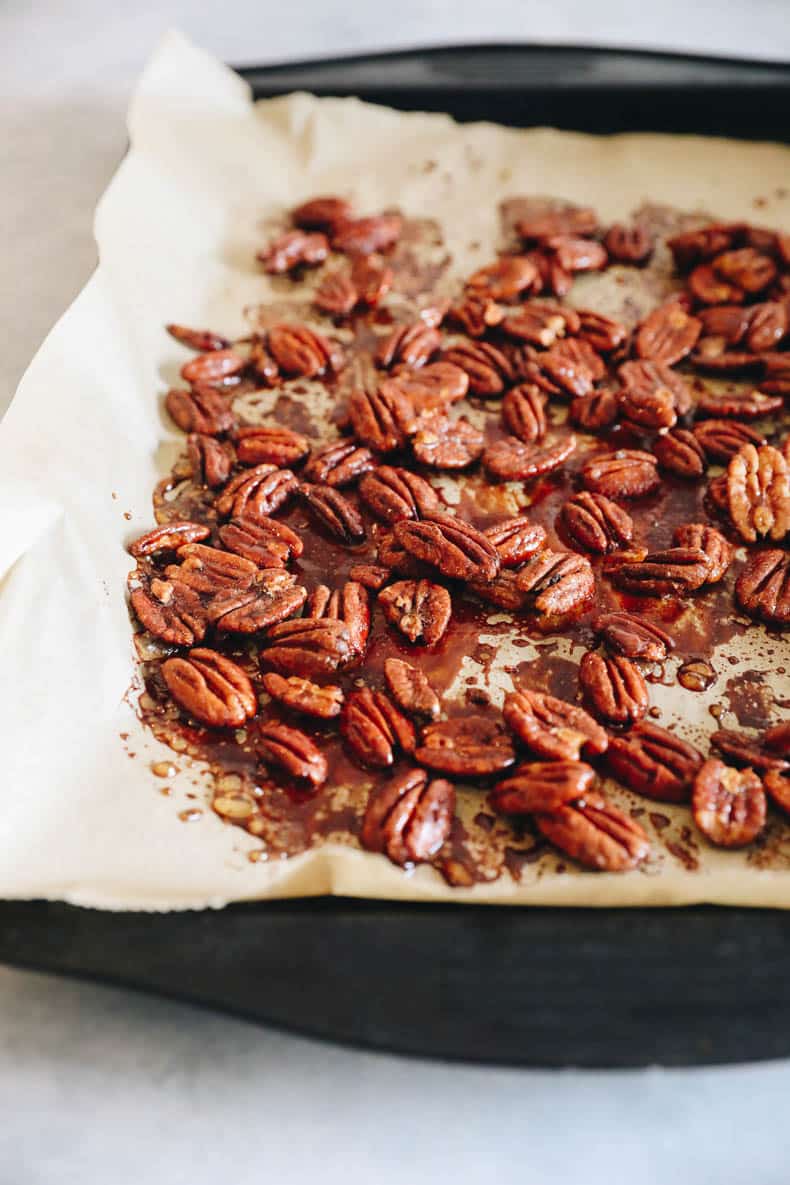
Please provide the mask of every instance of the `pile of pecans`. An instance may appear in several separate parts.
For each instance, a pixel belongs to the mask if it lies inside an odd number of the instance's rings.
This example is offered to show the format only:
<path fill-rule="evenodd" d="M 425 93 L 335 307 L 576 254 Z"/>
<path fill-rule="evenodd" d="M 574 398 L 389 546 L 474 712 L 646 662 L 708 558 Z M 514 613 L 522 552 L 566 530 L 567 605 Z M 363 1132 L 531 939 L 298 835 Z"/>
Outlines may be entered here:
<path fill-rule="evenodd" d="M 158 671 L 172 701 L 191 725 L 224 733 L 243 728 L 263 771 L 302 793 L 320 793 L 331 776 L 319 729 L 339 728 L 346 750 L 363 769 L 395 772 L 373 788 L 358 831 L 362 845 L 404 866 L 436 858 L 451 835 L 457 780 L 489 788 L 488 803 L 497 814 L 525 821 L 557 848 L 590 869 L 632 869 L 649 855 L 648 837 L 637 819 L 609 802 L 598 786 L 597 768 L 647 799 L 690 804 L 697 827 L 712 844 L 736 848 L 752 842 L 766 823 L 767 800 L 790 814 L 790 725 L 777 724 L 756 737 L 720 729 L 710 739 L 719 756 L 708 756 L 652 721 L 644 665 L 666 660 L 674 638 L 637 607 L 651 598 L 687 599 L 723 580 L 742 546 L 747 553 L 734 585 L 738 610 L 773 628 L 790 624 L 790 443 L 776 435 L 790 387 L 790 237 L 741 223 L 710 224 L 670 237 L 678 290 L 634 326 L 565 302 L 578 273 L 645 266 L 657 245 L 643 225 L 601 227 L 594 210 L 557 203 L 517 222 L 520 246 L 470 275 L 454 299 L 417 307 L 408 321 L 381 317 L 398 282 L 391 261 L 405 222 L 397 212 L 358 217 L 344 198 L 319 196 L 291 212 L 291 226 L 258 256 L 267 271 L 300 284 L 311 267 L 324 269 L 309 298 L 328 330 L 283 320 L 235 344 L 212 332 L 170 325 L 170 334 L 197 353 L 180 370 L 185 384 L 168 392 L 165 408 L 187 437 L 182 469 L 197 492 L 187 519 L 158 504 L 159 526 L 131 543 L 130 603 L 141 628 L 166 647 Z M 452 715 L 422 668 L 421 655 L 443 645 L 458 605 L 471 597 L 542 633 L 566 630 L 588 613 L 598 645 L 580 658 L 577 703 L 522 684 L 506 694 L 502 713 Z M 523 512 L 481 524 L 448 505 L 430 478 L 462 471 L 491 487 L 513 482 L 534 491 L 583 453 L 576 484 L 550 529 Z M 238 392 L 297 380 L 317 380 L 336 393 L 341 434 L 320 446 L 287 423 L 244 423 L 233 404 Z M 668 481 L 704 491 L 705 520 L 680 523 L 668 547 L 652 550 L 636 539 L 634 510 Z M 305 539 L 282 515 L 296 504 L 307 514 L 329 549 L 324 582 L 302 582 L 298 573 Z M 372 614 L 379 614 L 409 652 L 365 678 Z M 367 372 L 341 337 L 359 324 L 378 328 Z M 346 579 L 336 583 L 341 557 L 359 554 Z M 465 405 L 489 416 L 484 430 L 459 409 Z M 603 581 L 612 591 L 606 612 L 595 604 Z M 700 375 L 732 376 L 725 389 Z"/>

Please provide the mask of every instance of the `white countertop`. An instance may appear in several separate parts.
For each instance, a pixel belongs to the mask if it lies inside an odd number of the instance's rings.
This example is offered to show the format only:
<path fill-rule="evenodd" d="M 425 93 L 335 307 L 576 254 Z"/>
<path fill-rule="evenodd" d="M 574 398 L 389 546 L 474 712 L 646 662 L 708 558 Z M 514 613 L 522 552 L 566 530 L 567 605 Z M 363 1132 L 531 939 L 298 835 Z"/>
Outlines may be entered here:
<path fill-rule="evenodd" d="M 0 1185 L 213 1185 L 218 1181 L 410 1182 L 442 1181 L 606 1184 L 785 1185 L 790 1178 L 790 1132 L 784 1118 L 790 1093 L 790 1063 L 716 1070 L 626 1073 L 537 1072 L 443 1065 L 349 1051 L 116 989 L 93 987 L 0 967 Z M 367 0 L 304 0 L 297 4 L 157 0 L 18 3 L 0 8 L 0 143 L 3 152 L 0 225 L 8 228 L 0 277 L 0 414 L 41 338 L 85 281 L 94 263 L 91 212 L 125 149 L 124 112 L 131 84 L 163 30 L 175 24 L 208 49 L 235 63 L 275 61 L 402 45 L 508 39 L 631 45 L 790 60 L 790 27 L 785 0 L 653 5 L 519 0 L 405 0 L 384 8 Z"/>

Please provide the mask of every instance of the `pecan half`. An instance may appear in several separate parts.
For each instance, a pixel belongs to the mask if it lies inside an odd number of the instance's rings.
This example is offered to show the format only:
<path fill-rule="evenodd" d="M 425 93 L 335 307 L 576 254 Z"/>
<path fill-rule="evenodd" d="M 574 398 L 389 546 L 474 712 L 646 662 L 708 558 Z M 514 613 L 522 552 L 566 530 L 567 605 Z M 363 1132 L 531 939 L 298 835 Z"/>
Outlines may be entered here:
<path fill-rule="evenodd" d="M 698 396 L 697 409 L 699 414 L 721 418 L 731 418 L 745 420 L 756 419 L 773 414 L 783 406 L 782 396 L 765 394 L 758 390 L 743 390 L 736 387 L 726 391 L 715 392 L 704 388 Z"/>
<path fill-rule="evenodd" d="M 542 762 L 534 762 L 519 768 L 513 775 L 497 784 L 489 796 L 489 801 L 493 809 L 499 813 L 519 815 L 554 811 L 570 803 L 585 797 L 594 784 L 595 772 L 589 765 L 574 759 L 558 759 Z"/>
<path fill-rule="evenodd" d="M 399 369 L 396 381 L 399 388 L 410 401 L 415 412 L 419 417 L 434 412 L 446 410 L 448 406 L 464 397 L 469 389 L 469 380 L 467 374 L 459 367 L 449 362 L 437 361 L 415 370 L 407 368 Z"/>
<path fill-rule="evenodd" d="M 320 230 L 331 232 L 335 226 L 348 220 L 352 214 L 351 204 L 345 199 L 334 196 L 313 198 L 298 206 L 291 213 L 291 219 L 297 227 L 310 230 Z"/>
<path fill-rule="evenodd" d="M 349 417 L 354 433 L 362 443 L 377 452 L 389 452 L 403 447 L 409 434 L 417 427 L 417 419 L 413 404 L 398 384 L 384 382 L 373 392 L 357 387 L 351 394 L 348 407 Z"/>
<path fill-rule="evenodd" d="M 315 789 L 323 784 L 326 779 L 328 770 L 326 758 L 311 739 L 300 730 L 281 723 L 268 722 L 255 729 L 253 744 L 258 755 L 266 764 L 281 769 L 292 778 L 310 782 Z"/>
<path fill-rule="evenodd" d="M 384 675 L 391 695 L 401 709 L 409 714 L 436 720 L 440 712 L 440 699 L 431 686 L 425 673 L 404 660 L 389 657 L 384 664 Z"/>
<path fill-rule="evenodd" d="M 719 582 L 726 573 L 732 561 L 733 551 L 731 546 L 720 532 L 714 528 L 701 523 L 692 523 L 679 526 L 673 534 L 673 543 L 676 548 L 698 549 L 704 552 L 708 561 L 708 568 L 705 583 L 709 584 Z"/>
<path fill-rule="evenodd" d="M 601 494 L 582 491 L 565 502 L 560 513 L 560 521 L 573 549 L 603 554 L 627 546 L 633 539 L 634 525 L 631 516 L 621 507 Z"/>
<path fill-rule="evenodd" d="M 612 453 L 600 454 L 589 459 L 582 468 L 581 473 L 584 486 L 588 489 L 614 499 L 621 498 L 634 498 L 644 496 L 655 490 L 660 484 L 656 459 L 652 454 L 640 450 L 620 449 Z"/>
<path fill-rule="evenodd" d="M 778 542 L 785 538 L 790 527 L 790 470 L 782 453 L 771 446 L 756 447 L 748 443 L 730 460 L 727 472 L 727 498 L 731 519 L 742 539 L 752 543 L 764 537 Z"/>
<path fill-rule="evenodd" d="M 514 379 L 512 367 L 506 355 L 499 349 L 489 343 L 476 341 L 458 342 L 444 351 L 442 357 L 444 361 L 456 365 L 468 375 L 470 392 L 480 396 L 499 396 Z"/>
<path fill-rule="evenodd" d="M 524 611 L 527 604 L 527 599 L 525 594 L 518 584 L 518 576 L 513 570 L 504 569 L 491 581 L 473 579 L 469 581 L 468 587 L 479 599 L 512 613 Z"/>
<path fill-rule="evenodd" d="M 501 326 L 502 332 L 513 338 L 545 349 L 551 346 L 566 333 L 568 324 L 563 308 L 550 302 L 532 302 L 505 316 Z"/>
<path fill-rule="evenodd" d="M 717 274 L 749 294 L 754 295 L 765 290 L 773 281 L 777 274 L 776 264 L 771 258 L 752 247 L 739 248 L 741 249 L 727 251 L 717 256 L 713 262 L 713 267 Z"/>
<path fill-rule="evenodd" d="M 358 510 L 337 490 L 332 487 L 303 482 L 299 489 L 299 494 L 315 518 L 334 536 L 345 544 L 357 544 L 365 538 L 364 524 Z"/>
<path fill-rule="evenodd" d="M 783 626 L 790 624 L 790 554 L 780 550 L 771 549 L 754 553 L 748 559 L 736 582 L 735 592 L 738 603 L 749 615 L 772 625 Z"/>
<path fill-rule="evenodd" d="M 601 794 L 589 791 L 578 802 L 562 806 L 550 813 L 535 814 L 535 821 L 540 831 L 560 850 L 583 865 L 598 871 L 621 872 L 635 867 L 649 855 L 649 842 L 646 834 L 638 822 L 615 807 Z"/>
<path fill-rule="evenodd" d="M 467 288 L 487 296 L 495 301 L 513 302 L 523 292 L 532 288 L 539 277 L 536 266 L 527 256 L 503 256 L 492 263 L 480 269 L 467 279 L 466 284 Z"/>
<path fill-rule="evenodd" d="M 394 538 L 405 550 L 418 559 L 435 567 L 445 575 L 453 579 L 468 580 L 474 577 L 485 580 L 492 580 L 499 570 L 500 562 L 496 548 L 484 534 L 458 517 L 435 511 L 426 514 L 421 522 L 401 521 L 394 525 Z"/>
<path fill-rule="evenodd" d="M 369 800 L 360 836 L 362 844 L 368 850 L 385 853 L 395 864 L 406 865 L 426 861 L 440 849 L 449 835 L 455 810 L 455 791 L 450 783 L 441 779 L 429 780 L 424 770 L 413 768 L 402 773 L 373 791 Z"/>
<path fill-rule="evenodd" d="M 364 477 L 359 487 L 360 498 L 379 518 L 390 523 L 405 519 L 419 519 L 425 512 L 437 509 L 440 503 L 437 494 L 425 479 L 405 469 L 387 466 L 381 466 Z"/>
<path fill-rule="evenodd" d="M 263 688 L 271 697 L 291 710 L 321 719 L 330 719 L 339 715 L 344 699 L 343 691 L 339 686 L 328 684 L 320 686 L 305 678 L 297 676 L 285 677 L 275 672 L 267 672 L 262 679 Z"/>
<path fill-rule="evenodd" d="M 571 204 L 552 208 L 552 204 L 548 203 L 544 207 L 538 206 L 533 214 L 516 221 L 516 231 L 520 237 L 528 241 L 540 241 L 559 235 L 589 236 L 597 232 L 598 220 L 595 211 L 588 207 L 578 207 Z"/>
<path fill-rule="evenodd" d="M 181 367 L 180 375 L 191 386 L 205 385 L 209 387 L 223 385 L 237 376 L 246 366 L 246 360 L 232 349 L 222 349 L 201 354 L 187 362 Z"/>
<path fill-rule="evenodd" d="M 352 645 L 359 654 L 363 653 L 367 644 L 370 627 L 370 608 L 366 590 L 361 583 L 351 580 L 344 583 L 341 589 L 330 590 L 326 585 L 318 585 L 310 595 L 304 614 L 305 618 L 339 620 L 346 625 Z"/>
<path fill-rule="evenodd" d="M 653 623 L 645 619 L 625 612 L 613 612 L 600 615 L 593 621 L 593 628 L 610 650 L 629 658 L 640 658 L 653 662 L 663 661 L 674 648 L 674 642 L 668 634 Z"/>
<path fill-rule="evenodd" d="M 713 337 L 700 338 L 690 360 L 696 368 L 715 374 L 739 374 L 758 370 L 763 359 L 759 356 L 746 351 L 727 350 L 723 338 Z"/>
<path fill-rule="evenodd" d="M 634 341 L 636 354 L 640 358 L 666 364 L 671 366 L 689 354 L 694 347 L 702 331 L 702 323 L 695 317 L 686 312 L 678 302 L 671 301 L 651 312 L 641 323 L 637 329 Z"/>
<path fill-rule="evenodd" d="M 557 261 L 562 269 L 569 272 L 591 271 L 604 269 L 608 261 L 607 253 L 603 245 L 595 240 L 563 234 L 550 237 L 545 240 L 545 246 L 555 253 Z"/>
<path fill-rule="evenodd" d="M 155 528 L 147 532 L 129 544 L 127 549 L 132 556 L 137 557 L 149 556 L 168 551 L 175 551 L 187 543 L 200 541 L 208 537 L 211 529 L 205 525 L 187 521 L 175 521 Z"/>
<path fill-rule="evenodd" d="M 302 325 L 279 323 L 269 330 L 267 341 L 269 350 L 282 372 L 288 375 L 309 378 L 321 376 L 328 371 L 337 372 L 343 367 L 343 354 L 339 346 L 323 335 Z"/>
<path fill-rule="evenodd" d="M 649 232 L 639 225 L 629 226 L 617 223 L 612 225 L 607 232 L 603 242 L 611 261 L 625 264 L 641 265 L 647 262 L 653 251 L 654 244 Z"/>
<path fill-rule="evenodd" d="M 532 753 L 550 760 L 578 761 L 583 751 L 588 756 L 598 755 L 606 751 L 609 739 L 604 729 L 582 708 L 547 694 L 528 689 L 510 692 L 504 699 L 503 714 L 505 721 L 518 738 Z"/>
<path fill-rule="evenodd" d="M 772 803 L 786 814 L 790 815 L 790 779 L 784 771 L 776 770 L 771 770 L 765 776 L 763 783 L 764 790 Z"/>
<path fill-rule="evenodd" d="M 717 758 L 710 758 L 702 766 L 696 776 L 692 796 L 692 812 L 696 825 L 711 843 L 724 848 L 738 848 L 750 844 L 764 827 L 766 815 L 766 798 L 760 778 L 751 769 L 737 770 L 727 766 Z"/>
<path fill-rule="evenodd" d="M 167 659 L 161 666 L 162 675 L 171 695 L 178 705 L 199 721 L 212 727 L 239 727 L 256 714 L 257 702 L 253 687 L 247 675 L 237 664 L 218 652 L 205 648 L 195 648 L 185 656 Z"/>
<path fill-rule="evenodd" d="M 215 507 L 220 517 L 242 518 L 256 522 L 265 520 L 285 503 L 298 489 L 298 481 L 292 471 L 278 468 L 270 464 L 262 464 L 236 474 L 228 483 L 216 499 Z"/>
<path fill-rule="evenodd" d="M 690 293 L 698 303 L 704 306 L 727 305 L 738 302 L 744 302 L 744 291 L 736 285 L 726 280 L 719 275 L 712 264 L 704 263 L 695 267 L 688 277 L 687 284 Z"/>
<path fill-rule="evenodd" d="M 668 239 L 667 244 L 672 253 L 678 270 L 686 271 L 699 261 L 710 259 L 731 248 L 741 234 L 741 225 L 733 223 L 713 223 L 699 229 L 683 232 Z"/>
<path fill-rule="evenodd" d="M 225 338 L 209 330 L 196 330 L 179 324 L 169 323 L 165 328 L 171 336 L 185 346 L 201 353 L 228 349 L 231 343 Z"/>
<path fill-rule="evenodd" d="M 268 426 L 241 427 L 236 434 L 236 452 L 239 463 L 246 466 L 255 466 L 261 464 L 272 464 L 278 467 L 289 467 L 304 459 L 310 451 L 309 441 L 302 435 L 282 426 L 273 424 Z"/>
<path fill-rule="evenodd" d="M 207 624 L 201 600 L 194 590 L 178 581 L 163 580 L 157 577 L 150 578 L 142 577 L 137 572 L 130 574 L 130 584 L 135 584 L 130 593 L 130 603 L 141 624 L 152 635 L 172 645 L 189 646 L 204 639 Z"/>
<path fill-rule="evenodd" d="M 207 436 L 215 436 L 229 431 L 236 422 L 231 406 L 227 397 L 209 388 L 198 388 L 190 390 L 175 388 L 171 389 L 166 396 L 165 405 L 169 414 L 178 427 L 189 433 L 200 433 Z"/>
<path fill-rule="evenodd" d="M 297 619 L 284 621 L 270 628 L 267 635 L 270 644 L 261 656 L 261 662 L 284 675 L 294 674 L 303 676 L 332 674 L 358 656 L 348 629 L 344 622 L 336 620 Z"/>
<path fill-rule="evenodd" d="M 557 398 L 582 397 L 591 393 L 593 389 L 594 373 L 587 357 L 577 350 L 567 351 L 565 343 L 559 343 L 544 353 L 534 351 L 524 367 L 525 377 L 549 395 Z"/>
<path fill-rule="evenodd" d="M 574 398 L 571 402 L 569 409 L 569 421 L 575 426 L 589 432 L 595 432 L 612 426 L 618 417 L 619 409 L 619 400 L 616 392 L 609 389 L 602 389 L 585 396 Z"/>
<path fill-rule="evenodd" d="M 190 465 L 192 481 L 214 489 L 224 485 L 230 474 L 234 459 L 233 450 L 227 442 L 220 442 L 210 435 L 194 432 L 189 435 L 187 441 L 187 457 Z"/>
<path fill-rule="evenodd" d="M 316 266 L 325 261 L 329 253 L 329 241 L 323 232 L 307 232 L 297 229 L 285 233 L 273 241 L 262 251 L 257 253 L 256 259 L 264 265 L 266 271 L 271 274 L 283 274 L 303 266 Z"/>
<path fill-rule="evenodd" d="M 478 716 L 465 717 L 431 723 L 423 729 L 421 742 L 415 751 L 416 760 L 431 769 L 457 777 L 482 777 L 500 772 L 513 764 L 515 757 L 511 740 L 501 724 L 486 717 Z"/>
<path fill-rule="evenodd" d="M 755 353 L 760 353 L 774 349 L 788 333 L 790 314 L 787 305 L 778 301 L 769 301 L 752 307 L 750 311 L 746 341 L 747 349 Z"/>
<path fill-rule="evenodd" d="M 734 730 L 720 729 L 711 734 L 710 741 L 712 746 L 737 766 L 750 767 L 762 775 L 772 769 L 782 770 L 790 768 L 790 763 L 781 757 L 764 752 L 761 748 L 759 742 L 745 734 Z"/>
<path fill-rule="evenodd" d="M 450 619 L 452 607 L 451 597 L 446 588 L 426 580 L 403 580 L 386 587 L 380 592 L 378 601 L 388 621 L 413 643 L 420 641 L 427 646 L 435 645 L 444 634 Z"/>
<path fill-rule="evenodd" d="M 177 552 L 181 565 L 168 565 L 164 571 L 167 577 L 191 588 L 196 592 L 212 594 L 223 589 L 245 589 L 251 586 L 258 573 L 256 565 L 245 558 L 199 543 L 189 543 L 181 546 Z"/>
<path fill-rule="evenodd" d="M 720 305 L 702 309 L 696 314 L 703 324 L 703 338 L 712 337 L 721 338 L 724 345 L 738 345 L 745 337 L 749 327 L 751 314 L 750 310 L 739 305 Z"/>
<path fill-rule="evenodd" d="M 651 799 L 677 803 L 689 801 L 693 781 L 703 762 L 703 756 L 696 748 L 670 732 L 649 721 L 639 721 L 627 734 L 611 738 L 607 752 L 607 764 L 613 776 L 629 788 Z"/>
<path fill-rule="evenodd" d="M 332 245 L 334 250 L 351 255 L 367 255 L 388 250 L 395 245 L 402 231 L 402 218 L 397 213 L 377 215 L 353 219 L 348 218 L 337 221 L 333 226 Z"/>
<path fill-rule="evenodd" d="M 406 716 L 396 707 L 385 693 L 364 687 L 349 694 L 341 711 L 340 726 L 342 735 L 358 760 L 367 766 L 386 767 L 392 765 L 397 751 L 413 752 L 417 738 L 413 726 Z"/>
<path fill-rule="evenodd" d="M 351 579 L 371 591 L 378 591 L 382 589 L 391 575 L 390 569 L 386 567 L 372 564 L 359 564 L 351 567 L 349 574 Z"/>
<path fill-rule="evenodd" d="M 353 310 L 359 301 L 359 294 L 348 271 L 337 269 L 326 274 L 316 288 L 313 299 L 316 306 L 322 311 L 334 316 L 345 316 Z"/>
<path fill-rule="evenodd" d="M 377 365 L 387 369 L 400 364 L 415 368 L 420 367 L 429 362 L 431 358 L 441 346 L 441 335 L 436 327 L 426 324 L 423 319 L 418 319 L 414 323 L 398 326 L 379 344 L 375 354 Z"/>
<path fill-rule="evenodd" d="M 556 343 L 551 349 L 551 355 L 553 359 L 564 359 L 579 367 L 585 368 L 591 375 L 593 382 L 598 382 L 606 377 L 607 370 L 605 362 L 599 353 L 583 338 L 570 337 Z"/>
<path fill-rule="evenodd" d="M 542 440 L 546 433 L 547 425 L 545 410 L 546 397 L 539 388 L 531 384 L 522 384 L 508 390 L 502 400 L 502 417 L 506 426 L 513 436 L 528 444 Z"/>
<path fill-rule="evenodd" d="M 370 308 L 375 308 L 390 290 L 394 278 L 393 271 L 380 255 L 372 253 L 368 255 L 357 255 L 352 259 L 351 278 L 356 290 L 359 302 Z"/>
<path fill-rule="evenodd" d="M 766 729 L 763 736 L 763 744 L 769 749 L 785 757 L 790 758 L 790 721 L 784 721 Z"/>
<path fill-rule="evenodd" d="M 627 362 L 621 366 L 618 373 L 622 384 L 620 402 L 623 412 L 628 419 L 639 426 L 657 429 L 671 427 L 676 423 L 678 415 L 683 415 L 690 409 L 692 402 L 690 390 L 684 379 L 672 371 L 670 367 L 659 362 Z"/>
<path fill-rule="evenodd" d="M 582 658 L 579 670 L 579 682 L 584 696 L 595 714 L 601 719 L 613 725 L 630 725 L 641 719 L 645 714 L 649 705 L 648 689 L 641 671 L 631 660 L 620 655 L 606 656 L 588 650 Z"/>
<path fill-rule="evenodd" d="M 629 332 L 624 325 L 614 319 L 592 310 L 580 309 L 577 312 L 579 319 L 578 336 L 583 340 L 589 343 L 598 353 L 610 353 L 615 350 L 625 342 Z"/>
<path fill-rule="evenodd" d="M 539 626 L 548 629 L 569 615 L 581 610 L 594 595 L 595 580 L 589 560 L 585 557 L 572 553 L 545 549 L 530 559 L 517 574 L 517 584 L 525 595 L 527 608 L 536 616 Z"/>
<path fill-rule="evenodd" d="M 766 443 L 765 437 L 749 425 L 726 420 L 711 419 L 695 424 L 692 430 L 697 441 L 701 446 L 708 461 L 726 463 L 746 444 L 750 443 L 759 448 Z"/>
<path fill-rule="evenodd" d="M 526 444 L 514 436 L 504 437 L 484 450 L 482 461 L 489 475 L 497 481 L 531 480 L 541 475 L 551 472 L 562 466 L 575 450 L 576 446 L 575 434 L 569 433 L 554 443 L 542 447 L 531 444 Z"/>
<path fill-rule="evenodd" d="M 304 604 L 307 594 L 304 588 L 296 584 L 296 576 L 281 569 L 268 569 L 260 572 L 252 585 L 247 588 L 222 588 L 214 594 L 206 607 L 206 617 L 219 631 L 244 634 L 252 634 L 293 616 Z"/>
<path fill-rule="evenodd" d="M 437 413 L 424 418 L 423 424 L 412 439 L 412 449 L 417 460 L 427 466 L 438 469 L 457 469 L 466 468 L 480 457 L 484 448 L 484 435 L 463 416 L 454 420 Z"/>
<path fill-rule="evenodd" d="M 373 453 L 353 441 L 341 440 L 324 446 L 314 452 L 303 469 L 303 476 L 307 481 L 339 488 L 350 484 L 373 468 L 375 464 Z"/>
<path fill-rule="evenodd" d="M 520 566 L 544 546 L 546 539 L 546 532 L 542 526 L 533 523 L 524 515 L 518 515 L 494 524 L 485 529 L 484 534 L 494 545 L 499 555 L 502 567 L 507 568 Z"/>
<path fill-rule="evenodd" d="M 611 573 L 611 578 L 617 586 L 629 592 L 641 595 L 656 596 L 684 594 L 699 588 L 707 581 L 710 563 L 708 555 L 700 548 L 679 546 L 646 554 L 642 559 L 625 560 L 615 566 Z"/>
<path fill-rule="evenodd" d="M 234 519 L 219 528 L 218 533 L 219 539 L 227 550 L 244 557 L 261 568 L 285 567 L 292 556 L 297 557 L 302 554 L 303 546 L 301 538 L 285 524 L 264 516 L 255 521 L 243 518 Z"/>
<path fill-rule="evenodd" d="M 761 382 L 761 388 L 764 393 L 786 396 L 790 393 L 790 355 L 786 352 L 770 352 L 760 356 L 765 376 Z"/>
<path fill-rule="evenodd" d="M 707 466 L 706 455 L 702 444 L 693 431 L 681 428 L 675 428 L 668 433 L 658 436 L 653 445 L 653 451 L 660 468 L 682 478 L 697 479 L 704 476 Z"/>
<path fill-rule="evenodd" d="M 506 315 L 506 309 L 486 296 L 473 291 L 466 292 L 460 301 L 451 307 L 449 314 L 451 319 L 459 324 L 468 335 L 473 338 L 480 338 L 491 328 L 500 324 Z"/>

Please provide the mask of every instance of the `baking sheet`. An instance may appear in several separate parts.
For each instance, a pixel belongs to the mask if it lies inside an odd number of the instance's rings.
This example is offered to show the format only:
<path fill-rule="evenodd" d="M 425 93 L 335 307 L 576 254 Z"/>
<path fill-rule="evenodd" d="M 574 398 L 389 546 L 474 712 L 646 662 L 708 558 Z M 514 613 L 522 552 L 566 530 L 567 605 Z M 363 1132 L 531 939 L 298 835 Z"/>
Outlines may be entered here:
<path fill-rule="evenodd" d="M 144 73 L 130 111 L 131 150 L 96 212 L 100 269 L 39 351 L 0 430 L 0 653 L 3 659 L 0 697 L 5 775 L 0 786 L 0 896 L 43 897 L 108 908 L 195 908 L 244 899 L 333 893 L 367 897 L 571 905 L 666 904 L 699 901 L 790 907 L 790 840 L 780 833 L 767 864 L 700 846 L 695 871 L 661 849 L 644 869 L 624 876 L 589 874 L 569 866 L 560 876 L 538 863 L 525 868 L 519 885 L 507 878 L 471 889 L 450 889 L 432 868 L 403 873 L 382 858 L 334 843 L 287 861 L 248 861 L 256 840 L 220 821 L 206 806 L 204 773 L 181 758 L 167 798 L 149 766 L 174 755 L 141 729 L 132 707 L 133 649 L 123 589 L 130 562 L 123 543 L 152 524 L 150 496 L 179 439 L 156 402 L 175 375 L 184 355 L 161 331 L 166 320 L 212 327 L 231 335 L 244 331 L 243 306 L 266 299 L 268 281 L 253 264 L 265 221 L 314 192 L 348 192 L 361 209 L 375 210 L 396 201 L 411 217 L 440 216 L 454 275 L 491 256 L 499 233 L 497 203 L 518 192 L 550 194 L 596 206 L 605 221 L 626 216 L 646 199 L 790 228 L 790 149 L 774 145 L 649 136 L 597 138 L 543 130 L 517 132 L 482 124 L 459 126 L 444 116 L 404 114 L 351 100 L 318 100 L 304 93 L 252 106 L 243 81 L 177 35 L 169 35 Z M 667 727 L 676 723 L 693 737 L 711 729 L 710 696 L 678 698 L 677 688 L 656 687 L 653 695 Z M 756 631 L 749 637 L 749 665 L 769 671 L 776 698 L 788 699 L 780 645 Z M 686 824 L 689 812 L 661 806 L 661 813 Z"/>

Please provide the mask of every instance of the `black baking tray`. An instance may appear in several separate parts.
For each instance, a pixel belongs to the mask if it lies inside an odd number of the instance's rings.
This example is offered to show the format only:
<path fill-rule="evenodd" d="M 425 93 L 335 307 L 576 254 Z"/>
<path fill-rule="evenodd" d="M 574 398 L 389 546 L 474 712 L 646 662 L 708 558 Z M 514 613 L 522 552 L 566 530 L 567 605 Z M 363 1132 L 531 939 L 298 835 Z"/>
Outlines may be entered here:
<path fill-rule="evenodd" d="M 317 899 L 168 914 L 112 913 L 41 901 L 0 903 L 0 962 L 130 986 L 334 1040 L 411 1054 L 522 1065 L 605 1067 L 710 1064 L 790 1056 L 790 912 L 704 907 L 677 909 L 553 909 L 420 905 Z M 790 141 L 790 70 L 787 65 L 597 49 L 488 45 L 420 50 L 240 70 L 259 98 L 304 89 L 323 95 L 352 95 L 406 109 L 447 111 L 461 120 L 489 119 L 517 126 L 550 125 L 601 133 L 638 130 L 698 133 Z"/>

